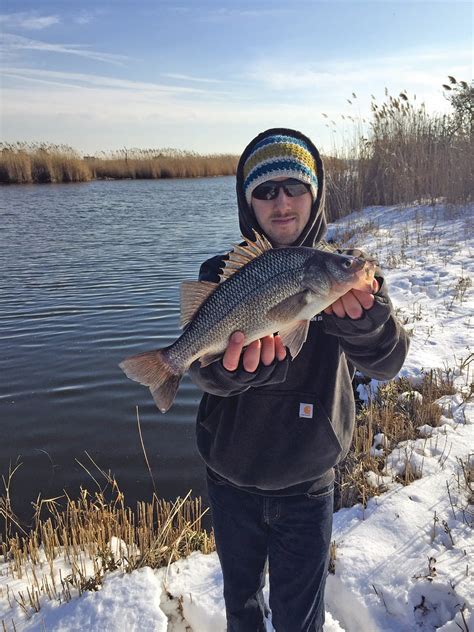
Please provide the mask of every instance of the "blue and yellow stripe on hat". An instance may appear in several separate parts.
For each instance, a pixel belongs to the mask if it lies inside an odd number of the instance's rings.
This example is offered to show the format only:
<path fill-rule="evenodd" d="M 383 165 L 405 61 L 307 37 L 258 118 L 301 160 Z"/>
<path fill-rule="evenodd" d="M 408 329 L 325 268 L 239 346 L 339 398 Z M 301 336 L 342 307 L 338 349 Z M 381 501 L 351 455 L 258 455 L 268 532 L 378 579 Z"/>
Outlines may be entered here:
<path fill-rule="evenodd" d="M 277 177 L 295 178 L 310 185 L 313 203 L 316 199 L 318 187 L 317 170 L 315 158 L 304 141 L 295 137 L 283 135 L 274 135 L 265 138 L 257 144 L 243 165 L 244 191 L 247 202 L 250 207 L 253 190 L 262 183 Z"/>

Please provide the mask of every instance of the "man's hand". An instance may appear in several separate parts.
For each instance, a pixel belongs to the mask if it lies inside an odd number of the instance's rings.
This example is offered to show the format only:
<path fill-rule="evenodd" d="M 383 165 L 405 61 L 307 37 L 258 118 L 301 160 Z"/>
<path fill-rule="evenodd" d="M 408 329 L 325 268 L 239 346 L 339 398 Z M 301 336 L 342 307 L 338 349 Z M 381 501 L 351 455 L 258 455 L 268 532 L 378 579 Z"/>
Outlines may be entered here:
<path fill-rule="evenodd" d="M 333 314 L 341 318 L 347 316 L 352 319 L 358 319 L 362 317 L 364 310 L 370 310 L 374 303 L 374 293 L 378 292 L 379 286 L 377 280 L 374 278 L 373 283 L 372 293 L 360 290 L 353 289 L 346 293 L 331 305 L 324 310 L 324 313 L 329 314 Z"/>
<path fill-rule="evenodd" d="M 270 335 L 253 342 L 247 347 L 243 353 L 243 366 L 246 372 L 254 372 L 257 368 L 260 362 L 266 366 L 270 365 L 276 357 L 280 361 L 284 360 L 286 356 L 286 350 L 279 335 Z M 236 331 L 230 337 L 228 345 L 222 360 L 224 368 L 229 371 L 233 371 L 237 369 L 245 342 L 245 337 L 242 332 Z"/>

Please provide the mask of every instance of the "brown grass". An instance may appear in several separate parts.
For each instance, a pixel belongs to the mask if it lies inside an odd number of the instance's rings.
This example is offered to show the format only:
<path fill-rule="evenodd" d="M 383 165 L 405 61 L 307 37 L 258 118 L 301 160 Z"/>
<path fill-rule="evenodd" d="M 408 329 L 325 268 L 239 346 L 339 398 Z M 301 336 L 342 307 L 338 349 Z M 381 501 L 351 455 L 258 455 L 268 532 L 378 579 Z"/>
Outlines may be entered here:
<path fill-rule="evenodd" d="M 356 417 L 356 425 L 350 450 L 346 458 L 336 467 L 336 508 L 349 507 L 359 502 L 365 505 L 368 499 L 386 490 L 383 484 L 378 488 L 368 484 L 366 475 L 369 471 L 382 475 L 386 466 L 385 456 L 401 442 L 419 438 L 418 427 L 426 424 L 435 427 L 439 425 L 442 412 L 434 401 L 442 396 L 454 394 L 453 371 L 432 371 L 425 372 L 421 383 L 412 384 L 408 378 L 398 378 L 380 386 L 374 397 L 360 409 Z M 385 436 L 384 456 L 372 456 L 370 452 L 374 444 L 374 436 L 381 433 Z M 421 473 L 412 471 L 407 467 L 404 476 L 398 480 L 405 485 L 420 477 Z M 400 401 L 400 394 L 416 392 L 422 395 L 421 402 L 414 398 L 407 401 Z"/>
<path fill-rule="evenodd" d="M 130 150 L 125 149 L 114 153 L 82 157 L 73 149 L 67 146 L 26 143 L 0 144 L 0 183 L 34 183 L 78 182 L 94 179 L 140 179 L 204 177 L 235 174 L 238 157 L 226 154 L 206 155 L 170 149 Z"/>
<path fill-rule="evenodd" d="M 370 122 L 355 116 L 342 117 L 351 121 L 352 138 L 342 140 L 342 146 L 334 146 L 331 158 L 326 159 L 328 178 L 328 213 L 331 221 L 367 206 L 378 205 L 404 204 L 419 201 L 433 202 L 442 198 L 446 203 L 460 203 L 472 200 L 472 110 L 470 121 L 467 116 L 472 98 L 472 87 L 451 77 L 451 86 L 444 87 L 453 107 L 452 113 L 446 115 L 428 114 L 424 104 L 417 104 L 416 97 L 409 97 L 404 91 L 397 97 L 390 96 L 386 90 L 386 101 L 380 105 L 373 99 L 371 105 L 372 117 Z M 355 107 L 356 95 L 352 95 L 351 107 Z M 464 101 L 456 101 L 456 96 L 464 97 Z M 335 132 L 338 127 L 332 122 Z"/>
<path fill-rule="evenodd" d="M 127 573 L 144 566 L 160 568 L 195 551 L 209 553 L 215 549 L 213 534 L 205 531 L 201 525 L 203 513 L 200 499 L 191 499 L 190 494 L 171 503 L 160 499 L 154 495 L 150 502 L 139 502 L 135 510 L 126 506 L 124 497 L 114 479 L 107 477 L 107 486 L 93 494 L 82 488 L 78 500 L 66 497 L 38 500 L 35 504 L 34 527 L 27 532 L 22 529 L 11 511 L 11 505 L 4 503 L 2 508 L 9 507 L 8 525 L 18 525 L 16 529 L 8 528 L 8 532 L 0 538 L 0 551 L 7 566 L 6 572 L 12 581 L 28 577 L 32 587 L 26 592 L 7 592 L 10 603 L 17 602 L 28 617 L 40 610 L 40 599 L 44 596 L 64 603 L 88 590 L 98 590 L 106 572 L 120 568 Z M 55 561 L 62 558 L 67 562 L 70 572 L 64 577 L 55 568 Z M 114 536 L 122 541 L 120 549 L 113 550 L 109 543 Z"/>

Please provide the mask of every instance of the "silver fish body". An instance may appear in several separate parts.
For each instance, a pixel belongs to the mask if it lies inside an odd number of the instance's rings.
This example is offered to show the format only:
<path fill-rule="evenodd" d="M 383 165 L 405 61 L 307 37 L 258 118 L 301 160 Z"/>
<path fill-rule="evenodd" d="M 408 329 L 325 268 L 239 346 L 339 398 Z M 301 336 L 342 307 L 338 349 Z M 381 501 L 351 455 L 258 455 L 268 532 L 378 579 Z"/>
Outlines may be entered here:
<path fill-rule="evenodd" d="M 368 289 L 374 272 L 364 259 L 303 247 L 273 248 L 264 238 L 257 236 L 257 242 L 235 247 L 229 258 L 220 283 L 184 282 L 182 290 L 183 322 L 186 326 L 180 337 L 167 348 L 142 354 L 127 359 L 119 365 L 129 377 L 149 387 L 160 410 L 164 413 L 171 406 L 181 377 L 195 360 L 200 359 L 201 366 L 205 366 L 221 357 L 226 349 L 230 335 L 236 330 L 244 332 L 246 345 L 269 334 L 279 332 L 292 357 L 296 356 L 305 340 L 310 319 L 352 288 Z"/>

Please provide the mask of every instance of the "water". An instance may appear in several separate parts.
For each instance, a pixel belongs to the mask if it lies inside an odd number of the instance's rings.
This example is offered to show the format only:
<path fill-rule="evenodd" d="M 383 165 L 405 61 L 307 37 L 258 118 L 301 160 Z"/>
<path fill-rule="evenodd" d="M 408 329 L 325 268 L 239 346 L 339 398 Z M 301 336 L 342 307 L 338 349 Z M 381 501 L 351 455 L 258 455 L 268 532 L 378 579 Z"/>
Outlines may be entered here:
<path fill-rule="evenodd" d="M 61 185 L 25 185 L 0 188 L 0 474 L 6 475 L 10 465 L 21 464 L 12 481 L 14 507 L 23 518 L 31 513 L 31 502 L 38 497 L 55 497 L 64 489 L 75 496 L 80 485 L 97 488 L 85 466 L 101 486 L 105 481 L 84 452 L 104 470 L 114 473 L 129 505 L 150 497 L 152 486 L 139 438 L 136 416 L 137 405 L 145 446 L 159 495 L 170 499 L 192 490 L 195 495 L 204 495 L 204 467 L 195 447 L 194 420 L 200 394 L 186 375 L 182 382 L 174 406 L 163 416 L 154 405 L 148 389 L 127 379 L 117 364 L 127 356 L 169 344 L 179 333 L 179 285 L 182 280 L 197 278 L 200 262 L 230 246 L 239 236 L 233 177 L 203 179 L 101 182 Z"/>

